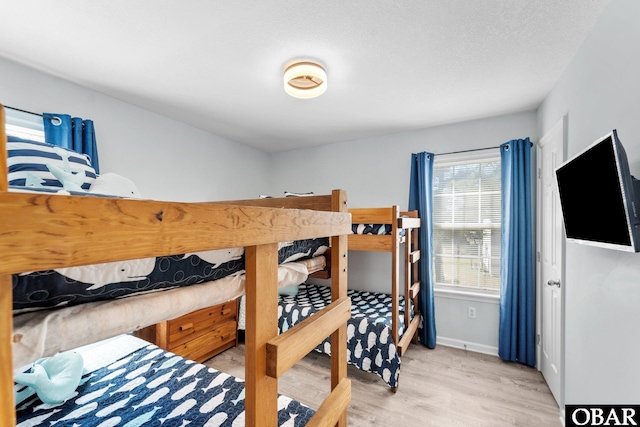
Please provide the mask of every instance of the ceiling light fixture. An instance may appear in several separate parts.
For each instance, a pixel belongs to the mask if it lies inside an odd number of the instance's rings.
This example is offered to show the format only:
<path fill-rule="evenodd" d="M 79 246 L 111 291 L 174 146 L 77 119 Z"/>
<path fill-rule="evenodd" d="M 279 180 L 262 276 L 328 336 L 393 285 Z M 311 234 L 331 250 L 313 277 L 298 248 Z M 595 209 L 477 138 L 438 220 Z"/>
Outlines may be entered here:
<path fill-rule="evenodd" d="M 297 62 L 287 67 L 284 72 L 284 89 L 290 95 L 297 98 L 307 99 L 316 97 L 324 93 L 327 88 L 327 76 L 323 67 L 316 63 L 310 62 Z"/>

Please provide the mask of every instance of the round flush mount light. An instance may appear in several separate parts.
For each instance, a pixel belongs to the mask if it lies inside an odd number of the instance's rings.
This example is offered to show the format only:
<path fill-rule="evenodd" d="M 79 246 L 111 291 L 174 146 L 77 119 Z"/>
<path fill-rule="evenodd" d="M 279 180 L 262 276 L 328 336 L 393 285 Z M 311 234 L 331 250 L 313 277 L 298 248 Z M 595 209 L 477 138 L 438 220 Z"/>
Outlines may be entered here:
<path fill-rule="evenodd" d="M 312 62 L 297 62 L 285 68 L 284 75 L 284 89 L 290 95 L 297 98 L 307 99 L 316 97 L 324 93 L 327 87 L 327 76 L 323 67 L 316 63 Z"/>

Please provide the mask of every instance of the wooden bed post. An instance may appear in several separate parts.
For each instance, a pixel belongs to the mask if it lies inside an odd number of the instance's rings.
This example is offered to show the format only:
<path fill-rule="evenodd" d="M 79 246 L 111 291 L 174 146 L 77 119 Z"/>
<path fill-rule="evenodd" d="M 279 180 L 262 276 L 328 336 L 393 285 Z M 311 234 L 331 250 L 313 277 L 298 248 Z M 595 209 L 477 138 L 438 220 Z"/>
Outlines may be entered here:
<path fill-rule="evenodd" d="M 331 237 L 331 259 L 332 301 L 347 297 L 347 265 L 348 235 Z M 331 335 L 331 363 L 332 367 L 331 372 L 331 389 L 334 390 L 347 375 L 347 328 L 346 322 Z M 346 192 L 341 190 L 333 190 L 332 195 L 332 211 L 341 212 L 348 212 L 347 199 Z M 343 427 L 347 427 L 347 414 L 345 410 L 341 415 L 336 426 Z"/>
<path fill-rule="evenodd" d="M 0 323 L 0 359 L 2 362 L 0 365 L 0 425 L 7 426 L 15 425 L 15 410 L 13 386 L 12 347 L 12 298 L 11 275 L 5 274 L 0 274 L 0 314 L 1 318 Z"/>
<path fill-rule="evenodd" d="M 391 235 L 393 236 L 392 247 L 392 314 L 392 337 L 397 346 L 400 338 L 399 333 L 399 261 L 400 241 L 401 237 L 398 229 L 399 207 L 395 204 L 392 208 L 392 231 Z"/>
<path fill-rule="evenodd" d="M 7 274 L 0 274 L 0 383 L 0 425 L 7 426 L 16 425 L 13 385 L 12 340 L 13 329 L 12 308 L 12 288 L 11 275 Z M 8 191 L 8 176 L 6 142 L 4 108 L 0 103 L 0 192 Z"/>
<path fill-rule="evenodd" d="M 278 243 L 247 247 L 245 255 L 246 279 L 246 320 L 245 353 L 245 425 L 253 427 L 275 427 L 278 423 L 277 394 L 278 390 L 277 379 L 267 376 L 266 372 L 267 366 L 266 345 L 268 341 L 278 335 L 278 300 L 277 293 Z"/>

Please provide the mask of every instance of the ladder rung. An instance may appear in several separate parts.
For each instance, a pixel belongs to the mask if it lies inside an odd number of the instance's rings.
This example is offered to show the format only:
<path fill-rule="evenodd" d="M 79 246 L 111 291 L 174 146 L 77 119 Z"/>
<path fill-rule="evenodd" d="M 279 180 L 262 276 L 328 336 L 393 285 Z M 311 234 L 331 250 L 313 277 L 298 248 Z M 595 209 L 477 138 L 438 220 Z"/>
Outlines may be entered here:
<path fill-rule="evenodd" d="M 314 415 L 305 426 L 317 427 L 332 426 L 336 426 L 340 418 L 349 405 L 351 398 L 351 381 L 347 378 L 343 378 L 324 401 Z"/>
<path fill-rule="evenodd" d="M 409 262 L 412 263 L 412 264 L 417 262 L 421 257 L 421 251 L 419 250 L 414 250 L 416 251 L 412 251 L 409 255 Z"/>
<path fill-rule="evenodd" d="M 419 320 L 418 315 L 411 320 L 409 325 L 406 329 L 397 347 L 398 349 L 398 353 L 402 356 L 406 350 L 409 344 L 416 332 L 418 328 L 419 324 Z"/>
<path fill-rule="evenodd" d="M 276 337 L 268 341 L 266 345 L 267 361 L 266 374 L 273 378 L 278 378 L 292 366 L 306 355 L 328 336 L 341 326 L 346 324 L 351 315 L 351 303 L 349 297 L 344 297 L 333 302 L 318 312 Z"/>
<path fill-rule="evenodd" d="M 417 296 L 420 290 L 421 284 L 420 280 L 413 283 L 413 285 L 409 288 L 410 294 L 410 298 L 413 299 Z"/>
<path fill-rule="evenodd" d="M 398 226 L 398 228 L 405 229 L 415 229 L 420 227 L 421 226 L 421 222 L 420 218 L 399 217 L 397 222 Z"/>

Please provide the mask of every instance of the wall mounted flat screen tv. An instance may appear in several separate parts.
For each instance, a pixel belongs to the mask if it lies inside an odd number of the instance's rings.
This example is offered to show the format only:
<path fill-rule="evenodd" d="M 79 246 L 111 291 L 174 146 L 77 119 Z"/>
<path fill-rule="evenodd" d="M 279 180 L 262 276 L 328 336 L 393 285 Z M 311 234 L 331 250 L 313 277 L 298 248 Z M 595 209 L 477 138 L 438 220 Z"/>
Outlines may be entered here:
<path fill-rule="evenodd" d="M 633 252 L 640 252 L 640 182 L 631 175 L 625 151 L 615 129 L 564 163 L 556 170 L 556 174 L 567 241 Z"/>

